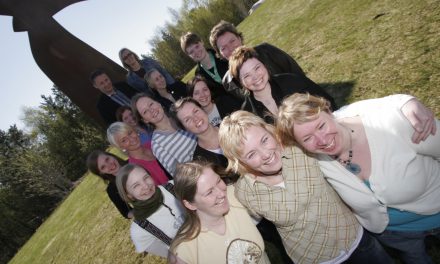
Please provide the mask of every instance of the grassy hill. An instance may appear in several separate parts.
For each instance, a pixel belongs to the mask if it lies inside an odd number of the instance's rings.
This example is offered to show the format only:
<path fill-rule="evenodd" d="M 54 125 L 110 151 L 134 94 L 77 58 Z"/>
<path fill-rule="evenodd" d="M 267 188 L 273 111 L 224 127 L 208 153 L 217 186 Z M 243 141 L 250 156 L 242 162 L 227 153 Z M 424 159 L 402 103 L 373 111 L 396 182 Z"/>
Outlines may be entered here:
<path fill-rule="evenodd" d="M 339 103 L 382 96 L 394 93 L 408 93 L 416 96 L 440 115 L 440 12 L 439 0 L 423 1 L 408 0 L 394 1 L 343 0 L 339 1 L 327 0 L 314 1 L 310 0 L 268 0 L 239 26 L 245 37 L 245 43 L 253 45 L 263 42 L 268 42 L 283 49 L 293 56 L 303 68 L 311 79 L 325 87 L 338 98 Z M 16 255 L 10 263 L 163 263 L 166 261 L 150 256 L 141 256 L 134 253 L 134 248 L 128 236 L 129 222 L 121 217 L 106 196 L 104 184 L 98 179 L 90 175 L 86 175 L 83 181 L 46 221 Z"/>

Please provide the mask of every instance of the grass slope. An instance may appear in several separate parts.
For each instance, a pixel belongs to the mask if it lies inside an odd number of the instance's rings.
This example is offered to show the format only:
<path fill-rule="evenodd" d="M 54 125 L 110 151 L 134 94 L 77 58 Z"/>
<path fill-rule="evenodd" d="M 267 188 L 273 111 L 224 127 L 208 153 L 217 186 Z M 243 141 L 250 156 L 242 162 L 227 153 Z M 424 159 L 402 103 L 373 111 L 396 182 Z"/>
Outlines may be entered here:
<path fill-rule="evenodd" d="M 165 261 L 153 256 L 142 257 L 134 252 L 134 247 L 129 237 L 129 230 L 130 222 L 121 217 L 107 196 L 105 184 L 95 176 L 87 174 L 81 183 L 44 223 L 9 263 L 105 263 L 165 263 Z"/>
<path fill-rule="evenodd" d="M 416 96 L 433 109 L 439 117 L 440 111 L 440 28 L 440 1 L 414 1 L 410 0 L 392 1 L 345 0 L 341 1 L 325 0 L 268 0 L 239 26 L 245 37 L 245 42 L 249 45 L 255 45 L 262 42 L 268 42 L 286 51 L 294 57 L 312 80 L 324 86 L 338 98 L 339 103 L 382 96 L 394 93 L 408 93 Z M 10 263 L 165 263 L 163 260 L 149 256 L 143 257 L 136 255 L 128 235 L 129 222 L 121 217 L 106 196 L 104 184 L 94 177 L 86 176 L 83 181 L 38 230 L 35 234 L 17 254 Z M 437 252 L 436 260 L 440 259 Z"/>

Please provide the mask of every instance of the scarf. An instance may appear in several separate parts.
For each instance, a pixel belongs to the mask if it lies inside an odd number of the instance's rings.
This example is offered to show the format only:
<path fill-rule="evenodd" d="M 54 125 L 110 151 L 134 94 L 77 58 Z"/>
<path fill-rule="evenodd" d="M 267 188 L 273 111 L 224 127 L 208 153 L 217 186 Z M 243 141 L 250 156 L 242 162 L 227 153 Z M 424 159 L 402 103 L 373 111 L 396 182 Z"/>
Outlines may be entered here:
<path fill-rule="evenodd" d="M 134 214 L 134 218 L 141 221 L 147 218 L 157 211 L 162 204 L 163 202 L 163 195 L 161 190 L 156 186 L 155 192 L 152 197 L 151 196 L 148 200 L 142 201 L 135 201 L 132 203 L 134 208 L 133 212 Z"/>

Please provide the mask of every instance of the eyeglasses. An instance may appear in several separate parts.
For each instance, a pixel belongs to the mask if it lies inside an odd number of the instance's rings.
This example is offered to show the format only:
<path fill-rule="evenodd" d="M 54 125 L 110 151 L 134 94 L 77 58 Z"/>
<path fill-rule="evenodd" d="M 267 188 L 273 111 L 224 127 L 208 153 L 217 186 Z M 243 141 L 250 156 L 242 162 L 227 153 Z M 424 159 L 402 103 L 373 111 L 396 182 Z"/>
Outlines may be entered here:
<path fill-rule="evenodd" d="M 121 58 L 124 60 L 124 61 L 128 59 L 132 54 L 133 56 L 133 53 L 127 53 L 126 55 Z"/>

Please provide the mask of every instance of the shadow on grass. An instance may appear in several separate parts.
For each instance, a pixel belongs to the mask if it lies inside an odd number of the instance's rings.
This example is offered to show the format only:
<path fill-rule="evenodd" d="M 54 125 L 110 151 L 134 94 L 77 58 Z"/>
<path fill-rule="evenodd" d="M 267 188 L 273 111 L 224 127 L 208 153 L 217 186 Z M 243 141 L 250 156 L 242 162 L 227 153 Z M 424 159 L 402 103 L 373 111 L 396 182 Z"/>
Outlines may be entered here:
<path fill-rule="evenodd" d="M 347 99 L 351 94 L 353 90 L 355 83 L 355 81 L 345 81 L 345 82 L 323 83 L 319 83 L 318 85 L 320 86 L 334 98 L 336 103 L 339 107 L 343 106 L 347 104 Z"/>

